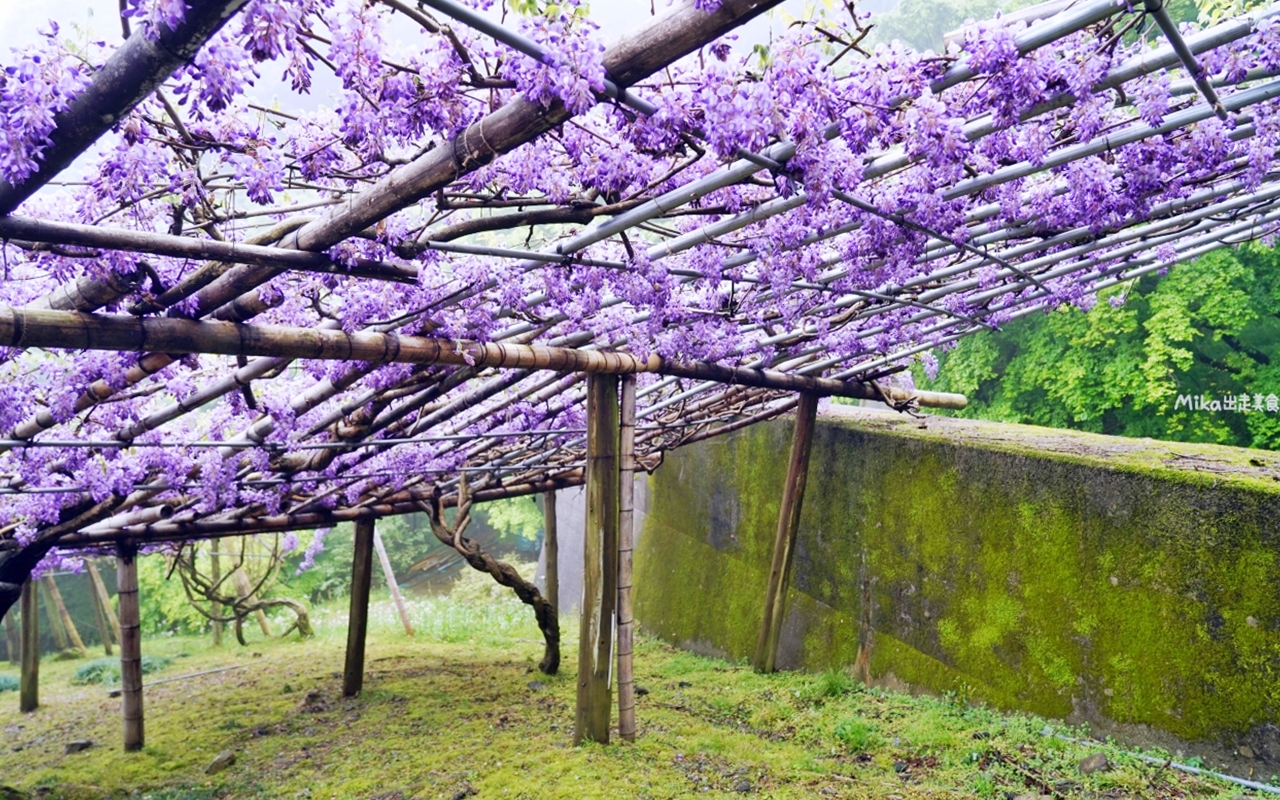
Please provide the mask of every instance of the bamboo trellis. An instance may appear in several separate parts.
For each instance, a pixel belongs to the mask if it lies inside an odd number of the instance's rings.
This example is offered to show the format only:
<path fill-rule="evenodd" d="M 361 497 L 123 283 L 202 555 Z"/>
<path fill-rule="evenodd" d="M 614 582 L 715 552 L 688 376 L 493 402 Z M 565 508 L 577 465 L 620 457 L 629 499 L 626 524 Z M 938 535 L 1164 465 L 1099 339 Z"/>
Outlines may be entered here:
<path fill-rule="evenodd" d="M 417 511 L 425 500 L 457 501 L 458 476 L 466 474 L 475 500 L 527 495 L 583 483 L 585 373 L 652 374 L 636 391 L 635 466 L 652 470 L 668 449 L 775 417 L 795 407 L 795 392 L 883 400 L 896 407 L 961 405 L 964 398 L 904 390 L 883 381 L 915 353 L 992 326 L 992 313 L 1020 317 L 1055 304 L 1045 282 L 1066 279 L 1097 289 L 1157 271 L 1223 244 L 1270 234 L 1280 222 L 1280 177 L 1272 166 L 1259 186 L 1245 179 L 1246 162 L 1225 164 L 1188 197 L 1166 201 L 1155 195 L 1145 216 L 1098 228 L 1039 232 L 1031 215 L 1017 225 L 993 225 L 997 202 L 970 208 L 963 237 L 941 235 L 849 196 L 837 198 L 929 241 L 912 280 L 862 291 L 838 288 L 851 269 L 835 246 L 853 227 L 814 230 L 795 246 L 820 254 L 821 272 L 780 285 L 755 285 L 747 274 L 731 280 L 752 287 L 760 304 L 811 295 L 824 298 L 803 326 L 744 324 L 752 346 L 731 348 L 717 362 L 664 360 L 609 326 L 545 336 L 563 321 L 544 295 L 530 297 L 489 342 L 400 334 L 408 319 L 368 320 L 356 331 L 319 317 L 309 329 L 257 322 L 283 300 L 263 287 L 281 275 L 318 273 L 363 281 L 379 293 L 429 278 L 416 256 L 481 257 L 523 274 L 578 264 L 622 272 L 626 262 L 579 256 L 591 245 L 634 237 L 651 263 L 724 241 L 724 237 L 802 209 L 808 198 L 799 187 L 681 234 L 661 227 L 725 187 L 767 183 L 797 154 L 797 144 L 778 140 L 758 152 L 739 151 L 733 159 L 673 189 L 587 209 L 546 202 L 547 215 L 520 218 L 587 225 L 569 236 L 551 227 L 552 247 L 497 245 L 455 240 L 466 230 L 427 226 L 391 258 L 335 259 L 330 250 L 426 198 L 458 189 L 465 177 L 494 160 L 571 122 L 566 107 L 516 99 L 380 177 L 359 182 L 342 198 L 308 196 L 270 211 L 279 218 L 233 238 L 69 223 L 15 214 L 23 201 L 60 190 L 50 181 L 175 72 L 243 2 L 192 1 L 187 23 L 152 42 L 137 32 L 60 120 L 40 169 L 19 187 L 0 183 L 0 238 L 32 252 L 67 247 L 90 256 L 113 252 L 197 261 L 178 283 L 139 293 L 145 275 L 80 275 L 22 307 L 0 306 L 0 345 L 15 348 L 79 348 L 136 352 L 140 357 L 121 382 L 85 381 L 67 418 L 43 410 L 0 435 L 0 451 L 77 446 L 107 452 L 143 448 L 216 449 L 241 489 L 275 489 L 280 502 L 201 506 L 201 475 L 139 481 L 102 499 L 74 481 L 50 485 L 0 484 L 6 496 L 49 492 L 65 496 L 60 517 L 20 540 L 11 530 L 0 535 L 0 610 L 14 603 L 25 577 L 51 550 L 167 542 L 305 528 Z M 1005 164 L 953 183 L 942 199 L 979 196 L 1013 181 L 1153 137 L 1174 137 L 1211 117 L 1230 117 L 1235 142 L 1258 136 L 1249 109 L 1280 97 L 1280 79 L 1256 72 L 1230 83 L 1208 81 L 1194 59 L 1237 43 L 1280 12 L 1274 6 L 1182 37 L 1156 2 L 1134 11 L 1109 0 L 1081 0 L 1017 33 L 1016 50 L 1025 56 L 1075 33 L 1147 12 L 1167 40 L 1105 73 L 1091 89 L 1101 94 L 1163 72 L 1181 76 L 1183 104 L 1155 125 L 1140 121 L 1052 151 L 1042 161 Z M 730 0 L 710 15 L 687 3 L 644 25 L 604 53 L 607 98 L 634 113 L 655 110 L 633 86 L 776 4 L 767 0 Z M 298 360 L 331 360 L 343 363 L 292 395 L 287 410 L 265 411 L 244 430 L 212 432 L 202 440 L 164 436 L 207 404 L 295 377 Z M 75 423 L 128 393 L 166 392 L 161 374 L 186 354 L 236 356 L 201 360 L 194 388 L 104 436 L 77 438 Z M 842 326 L 854 340 L 871 342 L 894 326 L 913 325 L 934 339 L 849 356 L 815 345 L 809 326 Z M 539 45 L 448 0 L 425 0 L 431 10 L 537 58 Z M 867 160 L 864 181 L 890 180 L 916 157 L 888 151 Z M 442 465 L 405 476 L 379 459 L 402 452 L 425 452 Z M 977 76 L 962 59 L 932 82 L 932 93 L 959 91 Z M 528 405 L 544 407 L 554 424 L 526 431 L 506 419 Z M 452 288 L 441 305 L 461 305 L 498 284 L 494 278 Z M 1001 124 L 989 113 L 967 120 L 962 134 L 973 143 L 995 134 Z M 1021 115 L 1026 124 L 1079 100 L 1066 91 Z M 272 439 L 276 413 L 308 421 L 287 443 Z M 723 261 L 725 272 L 753 264 L 761 254 L 737 247 Z M 608 297 L 599 313 L 620 311 L 634 324 L 649 313 Z M 401 2 L 387 4 L 422 25 L 437 24 Z M 705 279 L 698 270 L 672 269 L 678 283 Z M 961 309 L 948 299 L 976 288 L 983 291 Z"/>

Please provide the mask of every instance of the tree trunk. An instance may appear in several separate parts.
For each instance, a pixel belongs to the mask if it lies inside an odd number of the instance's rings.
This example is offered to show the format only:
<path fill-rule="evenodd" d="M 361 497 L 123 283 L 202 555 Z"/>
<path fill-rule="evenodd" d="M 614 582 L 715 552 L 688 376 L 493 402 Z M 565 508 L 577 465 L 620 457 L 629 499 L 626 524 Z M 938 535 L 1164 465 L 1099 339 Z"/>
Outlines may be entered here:
<path fill-rule="evenodd" d="M 112 656 L 113 654 L 111 630 L 103 606 L 102 601 L 91 578 L 89 578 L 89 592 L 94 610 L 95 621 L 106 656 Z"/>
<path fill-rule="evenodd" d="M 15 608 L 11 608 L 3 617 L 3 622 L 6 639 L 6 647 L 9 664 L 16 665 L 20 664 L 20 635 L 14 619 L 19 610 Z"/>
<path fill-rule="evenodd" d="M 110 631 L 118 644 L 121 640 L 119 621 L 113 608 L 107 588 L 95 561 L 88 559 L 87 564 L 90 579 L 97 594 L 102 608 L 109 624 Z"/>
<path fill-rule="evenodd" d="M 223 610 L 221 603 L 213 601 L 210 608 L 211 616 L 215 617 L 211 623 L 213 645 L 216 647 L 221 646 L 224 626 L 222 620 L 217 618 L 222 616 Z M 210 575 L 213 586 L 215 590 L 219 588 L 221 581 L 221 569 L 220 556 L 217 550 L 218 540 L 212 540 L 210 544 L 211 571 Z"/>
<path fill-rule="evenodd" d="M 67 609 L 55 579 L 53 575 L 45 575 L 43 579 L 47 593 L 47 598 L 49 603 L 57 613 L 61 626 L 64 630 L 69 640 L 70 648 L 74 649 L 81 657 L 87 657 L 88 652 L 78 631 Z"/>

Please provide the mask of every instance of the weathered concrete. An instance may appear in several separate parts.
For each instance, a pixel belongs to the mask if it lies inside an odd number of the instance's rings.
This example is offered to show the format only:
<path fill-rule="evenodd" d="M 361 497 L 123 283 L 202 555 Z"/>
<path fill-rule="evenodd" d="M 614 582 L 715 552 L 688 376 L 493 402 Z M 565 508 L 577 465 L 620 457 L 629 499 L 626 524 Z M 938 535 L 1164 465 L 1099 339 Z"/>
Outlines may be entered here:
<path fill-rule="evenodd" d="M 1099 731 L 1204 755 L 1214 762 L 1270 775 L 1280 763 L 1280 453 L 1125 439 L 931 417 L 926 431 L 909 418 L 835 406 L 824 410 L 815 440 L 778 663 L 781 668 L 850 667 L 872 682 L 955 693 L 975 701 L 1093 724 Z M 647 520 L 637 545 L 636 616 L 643 629 L 694 650 L 740 660 L 752 653 L 757 637 L 784 474 L 791 421 L 781 420 L 673 452 L 650 481 Z"/>

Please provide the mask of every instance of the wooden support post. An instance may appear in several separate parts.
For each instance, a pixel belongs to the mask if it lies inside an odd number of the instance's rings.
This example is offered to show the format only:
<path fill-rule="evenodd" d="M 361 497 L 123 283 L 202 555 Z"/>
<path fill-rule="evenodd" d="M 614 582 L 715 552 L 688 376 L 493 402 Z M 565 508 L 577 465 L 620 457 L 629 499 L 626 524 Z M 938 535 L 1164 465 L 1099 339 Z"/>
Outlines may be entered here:
<path fill-rule="evenodd" d="M 627 375 L 621 379 L 619 438 L 619 533 L 618 558 L 617 655 L 619 735 L 624 741 L 634 742 L 636 729 L 633 666 L 633 620 L 631 595 L 634 539 L 635 403 L 635 376 Z"/>
<path fill-rule="evenodd" d="M 373 544 L 387 584 L 398 612 L 401 621 L 407 635 L 413 637 L 414 633 L 409 617 L 406 605 L 398 586 L 396 578 L 380 535 L 377 531 L 375 526 L 373 537 Z"/>
<path fill-rule="evenodd" d="M 560 608 L 558 600 L 558 540 L 556 510 L 556 492 L 553 490 L 543 493 L 545 573 L 545 584 L 544 595 L 551 606 L 558 614 Z"/>
<path fill-rule="evenodd" d="M 372 568 L 374 529 L 374 521 L 360 518 L 355 524 L 354 552 L 352 572 L 350 606 L 346 655 L 343 684 L 343 696 L 350 697 L 358 695 L 362 688 Z"/>
<path fill-rule="evenodd" d="M 34 712 L 38 707 L 38 679 L 40 656 L 38 601 L 36 583 L 28 578 L 23 584 L 20 597 L 21 631 L 20 712 Z"/>
<path fill-rule="evenodd" d="M 762 672 L 773 672 L 781 626 L 785 615 L 787 590 L 806 481 L 818 400 L 818 395 L 806 393 L 800 395 L 786 480 L 784 488 L 762 623 L 754 661 L 755 670 Z"/>
<path fill-rule="evenodd" d="M 216 591 L 220 591 L 222 581 L 220 555 L 217 550 L 218 546 L 218 540 L 211 540 L 210 545 L 210 555 L 211 565 L 210 572 L 211 582 Z M 224 627 L 224 623 L 219 619 L 213 619 L 211 623 L 212 642 L 215 647 L 221 646 Z M 221 617 L 224 611 L 222 604 L 215 601 L 211 603 L 210 610 L 211 615 L 215 617 Z"/>
<path fill-rule="evenodd" d="M 90 559 L 87 564 L 89 574 L 100 601 L 113 635 L 117 644 L 121 642 L 120 624 L 111 602 L 107 588 L 96 563 Z"/>
<path fill-rule="evenodd" d="M 117 593 L 119 600 L 119 617 L 121 628 L 121 685 L 125 751 L 136 751 L 142 749 L 144 742 L 143 699 L 141 658 L 140 612 L 137 573 L 137 546 L 121 542 L 117 547 Z"/>
<path fill-rule="evenodd" d="M 608 743 L 611 706 L 611 683 L 613 660 L 613 631 L 617 593 L 618 503 L 619 472 L 618 455 L 618 381 L 615 375 L 588 374 L 587 390 L 586 521 L 584 535 L 583 597 L 581 605 L 579 669 L 574 741 L 577 745 L 585 741 Z"/>
<path fill-rule="evenodd" d="M 103 606 L 102 600 L 90 577 L 89 582 L 89 592 L 94 611 L 95 621 L 106 656 L 113 656 L 112 639 L 112 633 Z"/>
<path fill-rule="evenodd" d="M 19 610 L 15 605 L 3 616 L 3 622 L 6 640 L 6 647 L 8 659 L 11 664 L 16 665 L 20 663 L 20 636 L 17 625 L 14 620 Z"/>
<path fill-rule="evenodd" d="M 48 601 L 57 614 L 61 625 L 69 639 L 70 648 L 75 650 L 82 657 L 87 657 L 88 652 L 78 631 L 68 611 L 53 575 L 45 575 L 43 579 L 47 592 Z"/>

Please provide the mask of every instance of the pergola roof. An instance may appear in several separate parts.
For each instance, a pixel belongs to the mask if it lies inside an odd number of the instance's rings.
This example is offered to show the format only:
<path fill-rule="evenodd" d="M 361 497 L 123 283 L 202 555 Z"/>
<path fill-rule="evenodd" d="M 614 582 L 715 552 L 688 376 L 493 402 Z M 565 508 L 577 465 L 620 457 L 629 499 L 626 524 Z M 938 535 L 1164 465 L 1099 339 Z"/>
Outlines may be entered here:
<path fill-rule="evenodd" d="M 585 372 L 638 373 L 638 463 L 653 469 L 665 450 L 771 418 L 794 407 L 797 392 L 881 399 L 899 407 L 964 403 L 886 380 L 921 353 L 1012 319 L 1074 301 L 1224 245 L 1271 235 L 1280 216 L 1276 161 L 1280 55 L 1275 6 L 1183 36 L 1160 6 L 1085 0 L 967 28 L 962 48 L 922 56 L 892 45 L 861 53 L 862 18 L 798 25 L 762 53 L 733 49 L 718 39 L 777 2 L 684 2 L 604 50 L 572 3 L 515 25 L 446 0 L 371 3 L 193 0 L 179 23 L 160 1 L 121 47 L 87 44 L 74 53 L 53 40 L 1 82 L 0 233 L 3 237 L 0 402 L 0 608 L 40 559 L 122 539 L 144 543 L 317 526 L 418 510 L 420 500 L 453 495 L 464 473 L 478 500 L 545 491 L 582 482 Z M 271 105 L 246 86 L 282 63 L 293 86 Z M 311 76 L 336 75 L 337 110 L 319 107 L 303 93 Z M 391 46 L 388 26 L 412 38 Z"/>

